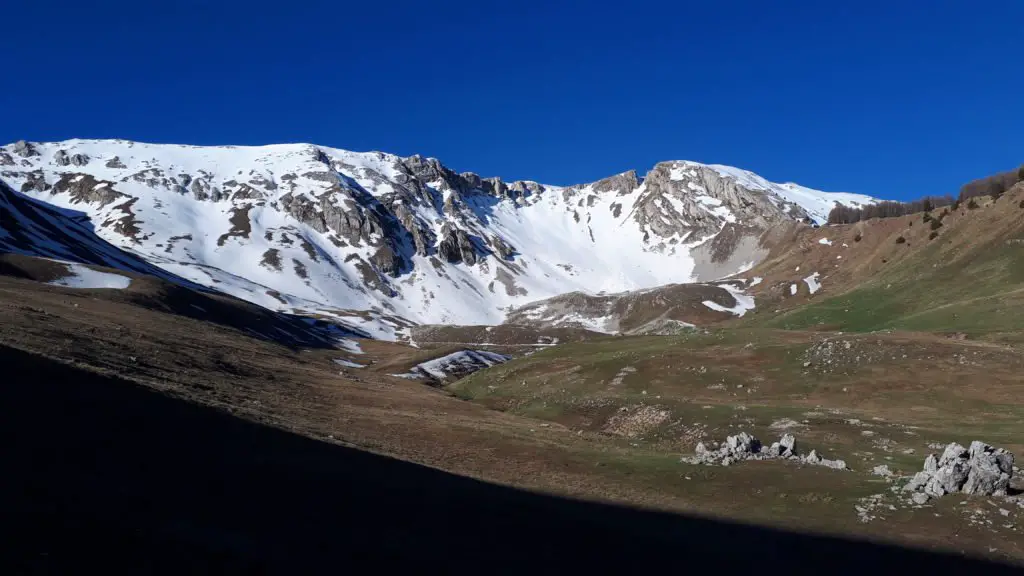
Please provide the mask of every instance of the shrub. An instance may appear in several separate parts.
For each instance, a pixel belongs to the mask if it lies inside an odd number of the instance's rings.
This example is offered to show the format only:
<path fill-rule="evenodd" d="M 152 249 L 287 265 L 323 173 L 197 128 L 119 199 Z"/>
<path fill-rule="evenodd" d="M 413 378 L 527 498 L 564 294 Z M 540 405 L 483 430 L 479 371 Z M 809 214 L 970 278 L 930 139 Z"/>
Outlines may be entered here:
<path fill-rule="evenodd" d="M 861 232 L 858 231 L 855 236 L 854 239 L 855 242 L 859 242 L 862 240 L 862 236 Z M 1024 208 L 1024 200 L 1022 200 L 1021 207 Z"/>
<path fill-rule="evenodd" d="M 1020 204 L 1019 202 L 1019 207 L 1023 209 L 1024 209 L 1024 200 L 1021 200 Z"/>
<path fill-rule="evenodd" d="M 930 212 L 925 212 L 923 216 L 923 223 L 927 223 L 933 220 L 933 218 Z"/>
<path fill-rule="evenodd" d="M 967 206 L 968 209 L 971 210 L 977 209 L 979 207 L 977 203 L 973 197 L 969 199 Z"/>
<path fill-rule="evenodd" d="M 929 240 L 932 240 L 938 237 L 939 235 L 939 233 L 935 231 L 932 231 L 929 236 Z"/>
<path fill-rule="evenodd" d="M 942 227 L 943 225 L 941 221 L 936 219 L 932 219 L 930 225 L 931 230 L 936 230 Z"/>
<path fill-rule="evenodd" d="M 985 178 L 981 178 L 970 182 L 961 187 L 959 199 L 964 200 L 973 197 L 988 195 L 997 198 L 1019 181 L 1019 169 L 1000 173 Z"/>
<path fill-rule="evenodd" d="M 946 208 L 940 213 L 939 218 L 940 221 L 944 219 L 945 217 L 949 216 L 951 212 L 950 212 L 949 208 Z"/>
<path fill-rule="evenodd" d="M 901 236 L 900 236 L 896 239 L 896 243 L 899 244 L 907 243 L 905 237 Z"/>

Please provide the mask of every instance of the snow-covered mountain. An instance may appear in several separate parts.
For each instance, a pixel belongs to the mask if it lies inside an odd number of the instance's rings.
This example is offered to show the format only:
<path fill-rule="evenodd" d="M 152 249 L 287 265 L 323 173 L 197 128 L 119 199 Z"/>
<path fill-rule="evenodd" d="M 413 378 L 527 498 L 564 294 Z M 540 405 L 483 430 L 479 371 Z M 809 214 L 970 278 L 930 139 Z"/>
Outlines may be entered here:
<path fill-rule="evenodd" d="M 392 338 L 405 322 L 440 324 L 498 324 L 512 307 L 574 291 L 594 293 L 643 289 L 671 283 L 714 280 L 751 267 L 768 252 L 758 239 L 772 225 L 791 220 L 822 221 L 836 202 L 853 206 L 876 201 L 868 196 L 819 192 L 792 184 L 773 184 L 752 173 L 728 167 L 683 161 L 657 163 L 642 180 L 632 171 L 584 185 L 561 187 L 526 181 L 508 182 L 450 170 L 434 158 L 403 157 L 377 152 L 360 153 L 305 144 L 252 147 L 204 147 L 148 144 L 125 141 L 72 140 L 54 143 L 16 143 L 0 148 L 0 179 L 27 196 L 87 214 L 100 237 L 177 276 L 273 309 L 354 320 L 379 337 Z"/>

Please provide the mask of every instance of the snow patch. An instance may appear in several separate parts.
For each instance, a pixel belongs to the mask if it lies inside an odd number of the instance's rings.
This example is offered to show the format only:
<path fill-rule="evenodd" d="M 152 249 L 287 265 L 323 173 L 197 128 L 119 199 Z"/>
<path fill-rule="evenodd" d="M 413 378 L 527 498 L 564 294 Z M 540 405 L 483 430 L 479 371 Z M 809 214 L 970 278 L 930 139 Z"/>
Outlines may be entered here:
<path fill-rule="evenodd" d="M 337 343 L 340 348 L 350 353 L 355 354 L 364 354 L 358 342 L 354 340 L 348 339 L 340 339 Z"/>
<path fill-rule="evenodd" d="M 345 359 L 335 359 L 334 362 L 339 365 L 350 368 L 363 368 L 367 365 L 355 363 Z"/>
<path fill-rule="evenodd" d="M 417 365 L 417 369 L 435 378 L 443 380 L 451 374 L 459 374 L 468 371 L 473 371 L 507 362 L 512 357 L 484 350 L 473 350 L 452 353 Z"/>
<path fill-rule="evenodd" d="M 746 312 L 755 308 L 754 298 L 743 293 L 742 289 L 736 287 L 730 284 L 717 285 L 731 294 L 735 301 L 735 305 L 731 307 L 726 307 L 709 300 L 702 301 L 703 305 L 713 310 L 721 312 L 727 312 L 742 317 Z"/>
<path fill-rule="evenodd" d="M 818 240 L 819 244 L 831 246 L 832 245 L 832 241 L 827 238 L 822 238 Z"/>
<path fill-rule="evenodd" d="M 51 285 L 73 288 L 86 289 L 127 289 L 131 282 L 130 278 L 122 275 L 97 271 L 78 263 L 60 262 L 68 267 L 69 275 L 47 283 Z"/>
<path fill-rule="evenodd" d="M 809 276 L 804 278 L 804 282 L 808 285 L 809 290 L 811 294 L 815 294 L 821 287 L 819 280 L 818 282 L 819 274 L 820 273 L 816 272 Z M 793 285 L 794 289 L 797 286 Z M 796 290 L 793 290 L 794 295 Z"/>

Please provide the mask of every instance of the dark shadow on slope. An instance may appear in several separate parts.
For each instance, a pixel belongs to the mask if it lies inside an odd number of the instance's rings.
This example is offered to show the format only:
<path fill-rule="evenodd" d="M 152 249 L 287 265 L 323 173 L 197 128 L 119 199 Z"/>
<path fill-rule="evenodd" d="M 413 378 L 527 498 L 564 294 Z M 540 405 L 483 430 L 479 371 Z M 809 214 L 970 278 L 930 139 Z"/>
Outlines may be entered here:
<path fill-rule="evenodd" d="M 28 256 L 58 259 L 73 262 L 107 267 L 156 277 L 197 290 L 209 290 L 204 287 L 179 277 L 113 245 L 97 235 L 87 215 L 58 207 L 29 197 L 14 190 L 0 180 L 0 253 L 10 253 Z"/>
<path fill-rule="evenodd" d="M 42 259 L 49 258 L 107 268 L 128 273 L 133 279 L 133 286 L 125 291 L 102 290 L 104 297 L 111 300 L 124 300 L 150 308 L 229 326 L 261 339 L 274 341 L 290 347 L 332 347 L 336 338 L 346 336 L 369 337 L 367 333 L 357 328 L 269 310 L 200 285 L 157 267 L 138 256 L 120 249 L 98 236 L 87 219 L 70 215 L 72 211 L 57 208 L 18 193 L 0 181 L 0 274 L 47 283 L 64 275 L 64 266 Z"/>
<path fill-rule="evenodd" d="M 417 465 L 320 442 L 234 418 L 226 413 L 173 399 L 135 385 L 100 376 L 1 346 L 0 359 L 6 374 L 0 393 L 5 461 L 3 504 L 5 573 L 83 573 L 98 567 L 105 573 L 386 573 L 400 563 L 418 573 L 587 572 L 635 573 L 644 567 L 711 568 L 717 573 L 872 573 L 866 571 L 997 574 L 1008 567 L 964 558 L 544 496 L 476 481 Z"/>
<path fill-rule="evenodd" d="M 36 283 L 47 283 L 68 276 L 68 266 L 62 263 L 40 258 L 0 252 L 0 275 L 27 281 L 25 289 L 34 291 L 49 290 L 63 294 L 86 295 L 109 302 L 139 307 L 219 325 L 236 330 L 252 338 L 274 342 L 294 350 L 301 348 L 334 349 L 339 338 L 371 338 L 365 331 L 332 322 L 274 311 L 227 295 L 198 291 L 157 278 L 113 269 L 109 272 L 129 276 L 133 279 L 128 289 L 86 289 L 40 286 Z"/>

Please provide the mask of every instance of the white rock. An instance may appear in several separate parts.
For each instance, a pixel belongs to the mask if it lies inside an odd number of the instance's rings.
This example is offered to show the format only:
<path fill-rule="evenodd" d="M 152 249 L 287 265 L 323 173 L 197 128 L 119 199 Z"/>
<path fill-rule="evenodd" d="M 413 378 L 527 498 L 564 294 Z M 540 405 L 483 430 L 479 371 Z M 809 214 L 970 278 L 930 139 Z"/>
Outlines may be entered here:
<path fill-rule="evenodd" d="M 796 454 L 796 442 L 795 437 L 791 434 L 787 433 L 782 436 L 779 442 L 782 449 L 782 456 L 790 456 Z"/>
<path fill-rule="evenodd" d="M 943 453 L 938 462 L 938 466 L 943 467 L 955 460 L 966 459 L 968 454 L 967 449 L 955 442 L 946 446 Z"/>

